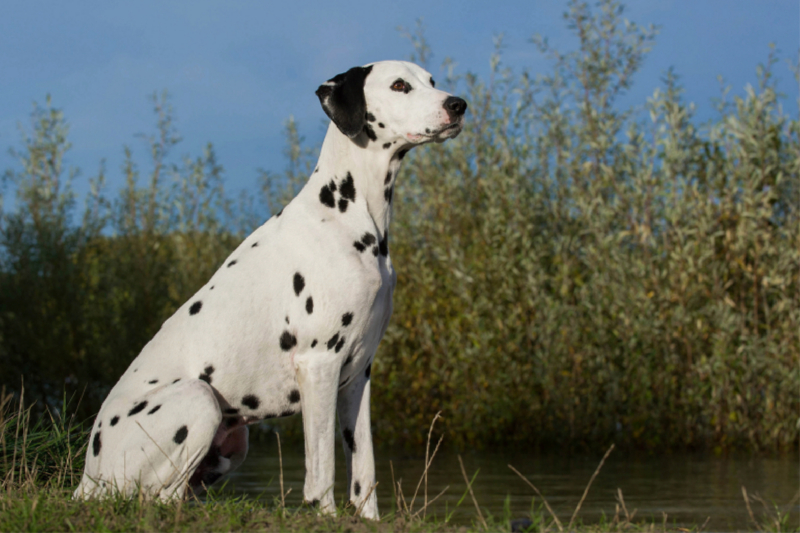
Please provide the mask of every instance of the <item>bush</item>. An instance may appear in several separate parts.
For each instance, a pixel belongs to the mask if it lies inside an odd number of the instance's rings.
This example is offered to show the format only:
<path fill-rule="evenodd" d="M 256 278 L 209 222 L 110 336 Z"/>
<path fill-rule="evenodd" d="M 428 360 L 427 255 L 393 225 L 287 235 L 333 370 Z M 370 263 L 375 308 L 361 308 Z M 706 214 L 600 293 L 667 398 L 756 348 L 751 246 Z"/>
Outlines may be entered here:
<path fill-rule="evenodd" d="M 718 121 L 695 127 L 692 106 L 683 102 L 678 78 L 672 71 L 645 106 L 649 121 L 633 109 L 621 111 L 613 104 L 628 86 L 654 37 L 653 31 L 621 21 L 621 5 L 607 0 L 597 12 L 575 1 L 565 17 L 581 43 L 577 51 L 561 53 L 536 36 L 533 43 L 553 60 L 553 74 L 535 77 L 503 68 L 500 52 L 494 54 L 488 83 L 473 75 L 447 80 L 452 91 L 468 94 L 471 114 L 467 131 L 442 147 L 414 152 L 398 185 L 392 252 L 399 274 L 394 316 L 377 360 L 375 388 L 375 409 L 395 416 L 375 418 L 381 437 L 421 440 L 424 423 L 440 409 L 460 443 L 475 445 L 521 442 L 554 445 L 613 441 L 639 447 L 786 449 L 797 445 L 799 322 L 798 292 L 800 252 L 798 209 L 800 202 L 798 123 L 782 113 L 774 86 L 772 54 L 759 72 L 760 84 L 732 102 L 720 101 Z M 425 41 L 417 41 L 417 49 L 426 52 Z"/>

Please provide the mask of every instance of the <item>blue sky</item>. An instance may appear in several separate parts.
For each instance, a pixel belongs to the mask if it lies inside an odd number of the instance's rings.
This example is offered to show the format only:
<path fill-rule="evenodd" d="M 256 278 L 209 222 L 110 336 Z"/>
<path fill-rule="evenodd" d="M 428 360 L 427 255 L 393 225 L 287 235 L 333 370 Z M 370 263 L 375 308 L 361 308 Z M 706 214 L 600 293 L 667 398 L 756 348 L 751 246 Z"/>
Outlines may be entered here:
<path fill-rule="evenodd" d="M 104 157 L 111 189 L 121 186 L 122 145 L 129 144 L 140 162 L 145 160 L 144 144 L 135 134 L 153 132 L 154 121 L 147 95 L 166 89 L 171 93 L 183 141 L 172 155 L 199 154 L 206 141 L 214 142 L 230 190 L 254 189 L 257 167 L 278 171 L 283 167 L 283 122 L 293 114 L 310 143 L 321 141 L 323 113 L 313 92 L 321 82 L 350 67 L 382 59 L 406 59 L 412 48 L 396 27 L 413 27 L 416 18 L 424 19 L 436 66 L 448 55 L 457 61 L 457 71 L 487 74 L 494 34 L 505 33 L 505 63 L 513 68 L 547 72 L 547 64 L 528 41 L 535 32 L 549 37 L 553 44 L 567 49 L 573 42 L 561 18 L 567 2 L 538 0 L 445 2 L 408 0 L 385 2 L 273 2 L 244 0 L 175 2 L 141 1 L 134 2 L 80 1 L 5 2 L 0 23 L 0 172 L 15 165 L 6 148 L 19 145 L 18 123 L 26 124 L 34 100 L 42 103 L 48 93 L 70 122 L 73 147 L 67 162 L 82 169 L 82 177 L 74 186 L 79 194 L 86 190 L 86 177 L 95 173 Z M 662 27 L 654 49 L 635 79 L 627 103 L 643 103 L 671 65 L 682 78 L 688 100 L 697 102 L 699 119 L 713 117 L 710 99 L 719 95 L 719 74 L 737 95 L 756 81 L 755 68 L 767 58 L 769 42 L 775 43 L 783 59 L 797 57 L 800 29 L 800 3 L 796 0 L 630 0 L 624 16 L 642 25 L 653 23 Z M 797 117 L 797 87 L 784 61 L 777 68 L 780 89 L 787 94 L 786 106 Z"/>

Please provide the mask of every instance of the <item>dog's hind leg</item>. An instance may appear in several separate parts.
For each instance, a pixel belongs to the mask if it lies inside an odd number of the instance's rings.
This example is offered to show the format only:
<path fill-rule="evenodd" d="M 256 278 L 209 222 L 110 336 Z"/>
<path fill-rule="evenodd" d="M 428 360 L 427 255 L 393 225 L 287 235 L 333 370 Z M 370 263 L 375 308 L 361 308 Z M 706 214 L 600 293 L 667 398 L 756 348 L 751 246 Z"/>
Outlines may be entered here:
<path fill-rule="evenodd" d="M 307 502 L 317 504 L 323 513 L 336 514 L 333 492 L 334 478 L 336 398 L 340 369 L 340 356 L 331 352 L 314 352 L 294 355 L 294 362 L 297 381 L 300 388 L 303 424 L 304 430 L 306 475 L 304 487 L 304 497 Z"/>
<path fill-rule="evenodd" d="M 222 419 L 220 409 L 211 386 L 202 380 L 190 379 L 157 387 L 138 397 L 113 395 L 104 403 L 91 434 L 84 475 L 74 494 L 75 499 L 107 495 L 116 492 L 131 496 L 141 490 L 146 497 L 166 499 L 183 497 L 192 475 L 208 452 Z"/>
<path fill-rule="evenodd" d="M 375 468 L 370 423 L 370 387 L 369 370 L 358 373 L 338 394 L 338 412 L 348 473 L 349 498 L 357 509 L 361 508 L 361 516 L 369 519 L 378 520 L 377 492 L 374 488 L 375 482 Z"/>

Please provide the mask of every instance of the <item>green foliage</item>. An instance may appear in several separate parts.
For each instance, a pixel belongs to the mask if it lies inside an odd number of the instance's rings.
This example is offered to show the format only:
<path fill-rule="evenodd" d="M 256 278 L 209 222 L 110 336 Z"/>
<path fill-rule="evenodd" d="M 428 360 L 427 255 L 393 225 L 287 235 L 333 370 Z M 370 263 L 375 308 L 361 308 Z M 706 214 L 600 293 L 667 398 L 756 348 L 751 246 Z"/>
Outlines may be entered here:
<path fill-rule="evenodd" d="M 538 36 L 531 43 L 553 63 L 549 74 L 516 73 L 502 64 L 502 39 L 498 37 L 488 80 L 473 74 L 455 75 L 455 62 L 445 59 L 440 84 L 470 101 L 467 127 L 459 137 L 440 146 L 415 149 L 406 159 L 396 191 L 391 253 L 399 275 L 394 314 L 374 367 L 373 423 L 377 442 L 421 443 L 429 420 L 440 409 L 458 445 L 486 446 L 505 443 L 593 445 L 610 441 L 636 448 L 789 449 L 798 443 L 800 314 L 800 123 L 783 112 L 773 75 L 776 60 L 772 53 L 758 72 L 759 85 L 732 100 L 723 92 L 716 120 L 697 125 L 693 105 L 684 101 L 679 78 L 672 71 L 642 108 L 620 109 L 619 103 L 654 42 L 656 31 L 625 21 L 620 3 L 604 0 L 595 8 L 572 1 L 564 19 L 579 41 L 577 49 L 563 53 Z M 95 413 L 107 391 L 164 320 L 210 276 L 242 236 L 258 225 L 260 212 L 277 212 L 297 191 L 313 168 L 315 151 L 306 147 L 293 118 L 286 122 L 288 168 L 280 175 L 261 170 L 261 206 L 243 195 L 235 203 L 223 189 L 224 173 L 209 144 L 198 157 L 175 160 L 169 155 L 179 141 L 167 98 L 153 96 L 157 131 L 144 139 L 149 156 L 144 172 L 128 147 L 123 170 L 126 184 L 115 198 L 106 196 L 104 166 L 91 181 L 81 221 L 72 220 L 78 209 L 71 185 L 78 171 L 63 168 L 68 129 L 62 114 L 49 103 L 33 110 L 31 127 L 4 178 L 16 194 L 16 208 L 0 217 L 0 383 L 17 392 L 24 375 L 27 400 L 40 408 L 57 405 L 64 392 L 82 394 L 81 415 Z M 409 33 L 417 62 L 430 63 L 431 54 L 421 26 Z"/>

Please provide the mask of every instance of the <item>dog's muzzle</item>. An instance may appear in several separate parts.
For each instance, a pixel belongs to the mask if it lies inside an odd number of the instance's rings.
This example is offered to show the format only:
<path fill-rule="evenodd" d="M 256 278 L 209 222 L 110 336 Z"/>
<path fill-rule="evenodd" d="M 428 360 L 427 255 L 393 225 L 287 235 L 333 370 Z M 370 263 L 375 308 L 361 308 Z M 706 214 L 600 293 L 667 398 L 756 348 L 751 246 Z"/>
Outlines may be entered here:
<path fill-rule="evenodd" d="M 443 102 L 443 107 L 447 113 L 449 122 L 445 124 L 433 131 L 426 130 L 426 133 L 406 134 L 409 141 L 417 143 L 435 142 L 439 143 L 451 138 L 455 137 L 461 132 L 464 122 L 463 116 L 467 108 L 467 102 L 461 98 L 450 96 Z"/>
<path fill-rule="evenodd" d="M 463 117 L 468 106 L 466 101 L 461 98 L 453 96 L 450 96 L 444 101 L 443 106 L 447 113 L 450 123 L 445 126 L 436 132 L 434 136 L 438 143 L 447 139 L 456 137 L 460 132 L 464 123 Z"/>

